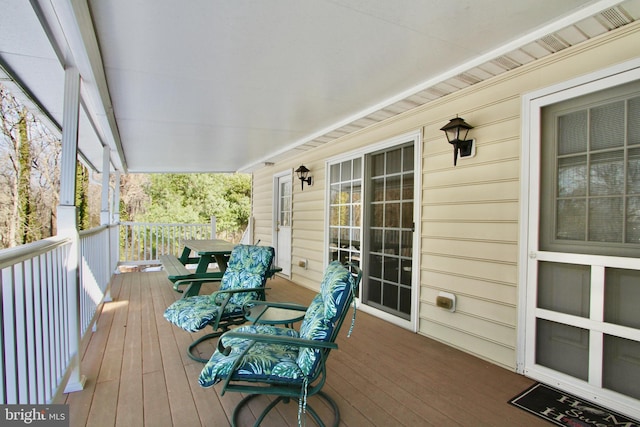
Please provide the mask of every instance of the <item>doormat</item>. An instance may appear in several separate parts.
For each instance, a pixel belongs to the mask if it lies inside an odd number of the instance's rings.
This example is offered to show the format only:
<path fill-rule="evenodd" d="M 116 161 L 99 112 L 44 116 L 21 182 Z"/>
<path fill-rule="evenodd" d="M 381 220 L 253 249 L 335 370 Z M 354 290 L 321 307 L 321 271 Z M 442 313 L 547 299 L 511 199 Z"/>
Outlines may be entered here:
<path fill-rule="evenodd" d="M 552 423 L 560 426 L 583 427 L 603 427 L 607 426 L 624 427 L 640 427 L 639 422 L 621 414 L 541 383 L 537 383 L 508 402 L 513 405 L 529 412 Z"/>

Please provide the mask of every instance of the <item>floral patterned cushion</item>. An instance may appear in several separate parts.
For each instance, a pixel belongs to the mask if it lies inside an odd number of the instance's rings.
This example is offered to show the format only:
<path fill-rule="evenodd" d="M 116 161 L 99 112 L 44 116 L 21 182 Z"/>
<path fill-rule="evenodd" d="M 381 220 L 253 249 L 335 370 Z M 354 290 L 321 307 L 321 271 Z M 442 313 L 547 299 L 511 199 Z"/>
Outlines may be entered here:
<path fill-rule="evenodd" d="M 271 264 L 274 252 L 272 247 L 265 246 L 237 245 L 232 252 L 220 286 L 220 291 L 236 289 L 258 288 L 263 287 L 266 280 L 266 274 Z M 176 301 L 165 310 L 164 317 L 171 323 L 189 332 L 197 332 L 205 327 L 216 318 L 226 295 L 214 292 L 210 295 L 199 295 L 181 299 Z M 260 299 L 261 295 L 256 291 L 233 294 L 224 308 L 222 319 L 232 317 L 242 316 L 244 303 L 250 300 Z"/>
<path fill-rule="evenodd" d="M 336 260 L 328 266 L 322 281 L 320 293 L 314 299 L 308 309 L 300 328 L 300 338 L 322 341 L 330 340 L 337 320 L 344 310 L 348 309 L 350 290 L 354 284 L 354 279 L 350 272 Z M 306 375 L 311 375 L 320 361 L 320 349 L 303 348 L 300 352 L 297 362 Z"/>
<path fill-rule="evenodd" d="M 209 295 L 199 295 L 177 300 L 165 310 L 164 317 L 173 324 L 189 332 L 196 332 L 206 327 L 208 323 L 217 317 L 218 312 L 221 308 L 220 306 L 212 303 Z M 224 315 L 228 316 L 235 315 L 243 315 L 243 306 L 229 303 L 224 307 Z"/>
<path fill-rule="evenodd" d="M 216 351 L 202 371 L 198 381 L 204 387 L 210 387 L 231 375 L 233 380 L 245 380 L 302 384 L 305 379 L 313 374 L 320 360 L 320 351 L 281 344 L 256 343 L 247 351 L 254 341 L 248 339 L 223 337 L 223 344 L 232 348 L 228 357 Z M 321 292 L 314 297 L 305 314 L 299 333 L 292 329 L 261 325 L 240 326 L 236 331 L 240 332 L 290 336 L 321 341 L 331 341 L 336 322 L 349 303 L 349 291 L 354 282 L 351 273 L 336 261 L 327 267 L 321 287 Z M 243 358 L 235 371 L 231 372 L 233 365 L 239 357 Z"/>
<path fill-rule="evenodd" d="M 266 274 L 272 262 L 273 256 L 273 248 L 266 246 L 237 245 L 232 252 L 220 286 L 220 290 L 235 289 L 256 288 L 264 286 L 266 279 Z M 261 299 L 258 292 L 249 292 L 247 293 L 239 293 L 232 295 L 229 302 L 236 305 L 242 305 L 249 300 Z M 220 298 L 224 299 L 224 296 L 219 295 L 217 303 L 221 302 Z"/>
<path fill-rule="evenodd" d="M 232 374 L 235 381 L 249 378 L 255 380 L 274 380 L 278 382 L 301 382 L 303 375 L 296 363 L 299 349 L 293 346 L 257 343 L 243 356 L 243 354 L 253 341 L 239 338 L 230 338 L 222 337 L 222 343 L 227 347 L 231 346 L 231 352 L 227 357 L 216 351 L 203 369 L 199 377 L 199 384 L 203 387 L 210 387 Z M 265 334 L 277 336 L 283 336 L 298 337 L 298 332 L 292 329 L 265 325 L 246 325 L 233 330 L 239 332 Z M 230 373 L 234 364 L 239 357 L 244 357 L 234 373 Z"/>

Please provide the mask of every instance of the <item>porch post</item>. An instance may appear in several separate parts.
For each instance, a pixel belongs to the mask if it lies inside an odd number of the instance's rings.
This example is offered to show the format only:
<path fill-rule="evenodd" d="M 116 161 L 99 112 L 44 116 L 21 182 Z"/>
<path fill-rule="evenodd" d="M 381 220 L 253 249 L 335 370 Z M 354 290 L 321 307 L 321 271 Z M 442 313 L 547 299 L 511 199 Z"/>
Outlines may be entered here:
<path fill-rule="evenodd" d="M 57 209 L 57 225 L 58 235 L 70 238 L 72 242 L 70 250 L 67 268 L 67 276 L 68 296 L 67 303 L 69 311 L 69 354 L 70 360 L 68 381 L 64 393 L 82 390 L 85 382 L 85 377 L 81 374 L 80 363 L 80 305 L 79 301 L 80 273 L 80 249 L 75 200 L 75 191 L 77 156 L 79 111 L 80 97 L 80 78 L 79 71 L 75 68 L 66 68 L 65 73 L 65 87 L 63 111 L 62 144 L 60 187 L 60 204 Z"/>
<path fill-rule="evenodd" d="M 101 198 L 101 204 L 100 221 L 101 225 L 105 225 L 109 226 L 111 222 L 111 215 L 109 202 L 110 166 L 110 149 L 108 145 L 104 145 L 103 150 L 102 187 Z M 104 261 L 106 264 L 105 272 L 106 270 L 110 276 L 112 274 L 111 270 L 112 260 L 112 252 L 111 231 L 108 227 L 107 231 L 106 248 L 106 258 Z M 110 277 L 106 277 L 106 282 L 107 284 L 103 298 L 104 303 L 112 301 L 110 294 L 110 288 L 108 284 Z M 94 332 L 97 325 L 97 321 L 93 326 Z"/>
<path fill-rule="evenodd" d="M 211 226 L 211 239 L 216 239 L 217 232 L 216 227 L 216 218 L 215 216 L 211 216 L 210 218 Z"/>
<path fill-rule="evenodd" d="M 101 205 L 100 221 L 101 225 L 110 225 L 110 220 L 109 193 L 110 165 L 110 151 L 109 146 L 103 146 L 103 157 L 102 180 Z"/>
<path fill-rule="evenodd" d="M 114 224 L 118 224 L 120 221 L 119 208 L 120 210 L 120 179 L 121 175 L 119 171 L 115 171 L 115 179 L 113 199 L 113 213 L 112 211 L 113 218 L 112 220 Z"/>

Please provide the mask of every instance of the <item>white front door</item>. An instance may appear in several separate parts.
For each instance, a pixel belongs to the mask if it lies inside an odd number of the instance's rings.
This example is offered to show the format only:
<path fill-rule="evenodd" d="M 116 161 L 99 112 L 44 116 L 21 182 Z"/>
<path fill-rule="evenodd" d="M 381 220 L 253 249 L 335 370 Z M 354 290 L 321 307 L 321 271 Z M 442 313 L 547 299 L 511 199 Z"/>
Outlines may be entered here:
<path fill-rule="evenodd" d="M 281 274 L 288 276 L 291 274 L 291 231 L 292 209 L 292 183 L 291 172 L 274 177 L 274 246 L 276 254 L 276 265 L 282 269 Z"/>
<path fill-rule="evenodd" d="M 524 374 L 637 418 L 640 414 L 640 253 L 640 109 L 640 81 L 621 83 L 603 90 L 601 81 L 597 84 L 598 91 L 592 91 L 587 84 L 582 96 L 576 96 L 574 89 L 569 97 L 561 99 L 557 92 L 531 102 L 529 169 L 526 250 L 526 291 L 524 345 Z"/>

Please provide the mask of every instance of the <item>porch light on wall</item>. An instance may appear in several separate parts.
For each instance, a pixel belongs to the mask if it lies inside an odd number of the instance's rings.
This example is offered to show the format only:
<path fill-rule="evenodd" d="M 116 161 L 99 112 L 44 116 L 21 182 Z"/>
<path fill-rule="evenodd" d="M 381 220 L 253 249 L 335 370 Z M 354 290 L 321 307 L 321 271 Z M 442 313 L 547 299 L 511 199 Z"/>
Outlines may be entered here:
<path fill-rule="evenodd" d="M 474 139 L 466 140 L 469 130 L 474 127 L 466 123 L 463 119 L 456 116 L 456 118 L 451 119 L 448 124 L 439 129 L 445 132 L 448 142 L 454 146 L 454 167 L 457 163 L 458 156 L 463 157 L 473 157 L 475 153 Z"/>
<path fill-rule="evenodd" d="M 296 173 L 301 182 L 301 190 L 303 190 L 305 181 L 309 186 L 311 186 L 312 182 L 312 177 L 307 174 L 311 171 L 303 165 L 302 165 L 297 169 L 295 171 Z"/>

